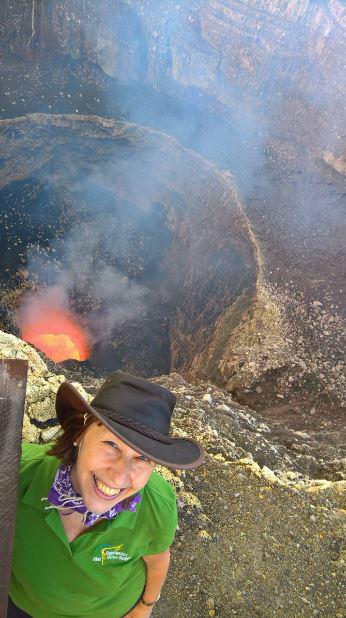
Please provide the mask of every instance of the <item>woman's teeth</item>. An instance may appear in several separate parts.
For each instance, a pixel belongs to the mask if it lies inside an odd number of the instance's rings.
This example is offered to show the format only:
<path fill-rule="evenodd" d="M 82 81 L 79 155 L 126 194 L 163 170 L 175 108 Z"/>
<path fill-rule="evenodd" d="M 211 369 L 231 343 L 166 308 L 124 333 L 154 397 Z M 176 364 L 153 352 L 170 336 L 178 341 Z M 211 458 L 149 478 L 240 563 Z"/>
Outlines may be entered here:
<path fill-rule="evenodd" d="M 121 489 L 118 489 L 112 488 L 107 485 L 95 476 L 94 475 L 95 482 L 99 490 L 106 495 L 110 497 L 115 497 L 120 493 Z"/>

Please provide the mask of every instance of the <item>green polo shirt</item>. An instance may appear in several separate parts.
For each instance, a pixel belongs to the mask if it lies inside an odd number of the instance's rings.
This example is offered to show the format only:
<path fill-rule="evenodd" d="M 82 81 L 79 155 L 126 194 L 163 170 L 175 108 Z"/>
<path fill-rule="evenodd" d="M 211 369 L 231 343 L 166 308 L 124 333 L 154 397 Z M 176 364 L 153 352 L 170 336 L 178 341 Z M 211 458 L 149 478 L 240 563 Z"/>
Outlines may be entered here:
<path fill-rule="evenodd" d="M 57 458 L 45 455 L 49 445 L 23 444 L 12 565 L 12 573 L 9 592 L 14 603 L 34 618 L 87 618 L 118 618 L 125 614 L 137 601 L 145 585 L 146 569 L 142 556 L 162 552 L 169 548 L 173 540 L 177 524 L 177 511 L 174 490 L 159 474 L 153 472 L 146 486 L 141 490 L 142 500 L 134 513 L 127 511 L 120 514 L 113 520 L 103 520 L 71 542 L 67 539 L 59 513 L 56 509 L 44 510 L 49 503 L 40 499 L 47 497 L 60 462 Z"/>

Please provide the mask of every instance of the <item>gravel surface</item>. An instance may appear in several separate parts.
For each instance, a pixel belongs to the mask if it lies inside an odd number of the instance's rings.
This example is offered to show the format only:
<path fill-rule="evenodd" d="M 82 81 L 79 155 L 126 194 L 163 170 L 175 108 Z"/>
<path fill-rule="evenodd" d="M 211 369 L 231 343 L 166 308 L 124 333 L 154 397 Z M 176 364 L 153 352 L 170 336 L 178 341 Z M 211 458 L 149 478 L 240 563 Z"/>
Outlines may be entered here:
<path fill-rule="evenodd" d="M 257 464 L 256 447 L 260 445 L 264 431 L 269 441 L 273 428 L 264 424 L 255 413 L 234 408 L 227 393 L 203 382 L 193 387 L 176 374 L 157 380 L 176 392 L 178 400 L 174 432 L 196 438 L 205 445 L 207 453 L 206 464 L 197 470 L 169 477 L 178 491 L 179 528 L 172 550 L 172 565 L 162 599 L 152 615 L 160 617 L 240 616 L 246 618 L 250 616 L 325 616 L 346 617 L 345 598 L 345 526 L 346 520 L 345 481 L 316 479 L 297 471 L 297 464 L 305 455 L 297 452 L 297 459 L 277 455 L 275 472 L 266 466 Z M 232 417 L 232 411 L 238 419 L 238 430 L 233 423 L 233 439 L 223 421 L 223 412 Z M 249 452 L 244 452 L 244 418 L 248 421 Z M 268 441 L 268 450 L 280 451 L 280 438 L 274 435 L 275 446 Z M 340 466 L 336 479 L 345 478 L 345 461 L 339 460 Z M 265 459 L 265 447 L 262 446 L 261 457 Z M 222 435 L 226 428 L 228 439 Z"/>

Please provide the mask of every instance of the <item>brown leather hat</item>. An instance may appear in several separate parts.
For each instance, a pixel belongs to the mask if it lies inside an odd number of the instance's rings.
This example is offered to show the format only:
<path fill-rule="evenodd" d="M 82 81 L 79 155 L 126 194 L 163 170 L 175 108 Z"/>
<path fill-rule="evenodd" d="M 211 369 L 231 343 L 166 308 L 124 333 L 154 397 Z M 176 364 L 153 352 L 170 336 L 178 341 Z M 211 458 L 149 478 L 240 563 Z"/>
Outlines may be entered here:
<path fill-rule="evenodd" d="M 192 469 L 202 464 L 204 460 L 204 450 L 202 446 L 192 439 L 176 438 L 169 436 L 171 418 L 176 401 L 174 394 L 166 388 L 143 379 L 117 370 L 107 378 L 90 404 L 83 398 L 73 385 L 67 382 L 62 383 L 57 393 L 56 400 L 56 407 L 57 417 L 62 426 L 66 416 L 76 411 L 93 414 L 113 433 L 130 447 L 154 461 L 169 468 L 178 469 Z"/>

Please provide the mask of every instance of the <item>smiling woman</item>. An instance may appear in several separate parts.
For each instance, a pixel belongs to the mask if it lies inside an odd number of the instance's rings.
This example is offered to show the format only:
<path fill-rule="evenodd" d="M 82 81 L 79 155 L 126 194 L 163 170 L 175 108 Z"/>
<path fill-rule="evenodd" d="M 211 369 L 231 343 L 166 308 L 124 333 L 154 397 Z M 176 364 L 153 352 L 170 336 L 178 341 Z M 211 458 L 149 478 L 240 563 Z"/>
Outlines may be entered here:
<path fill-rule="evenodd" d="M 145 486 L 155 466 L 154 462 L 139 454 L 124 443 L 100 423 L 94 421 L 86 430 L 79 442 L 79 453 L 76 463 L 71 472 L 71 479 L 74 487 L 83 497 L 84 503 L 91 512 L 102 514 L 110 505 L 114 506 L 120 502 L 127 499 Z"/>
<path fill-rule="evenodd" d="M 154 605 L 158 599 L 167 574 L 170 557 L 169 548 L 173 540 L 177 524 L 176 502 L 173 488 L 154 470 L 156 461 L 170 468 L 194 468 L 204 462 L 203 448 L 194 441 L 169 436 L 170 423 L 176 397 L 164 387 L 118 371 L 108 378 L 89 405 L 71 384 L 64 382 L 57 393 L 56 408 L 62 430 L 54 445 L 23 444 L 8 617 L 58 618 L 69 617 L 118 618 L 122 617 L 145 618 L 150 616 Z"/>

